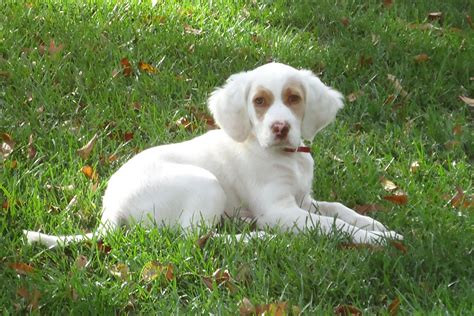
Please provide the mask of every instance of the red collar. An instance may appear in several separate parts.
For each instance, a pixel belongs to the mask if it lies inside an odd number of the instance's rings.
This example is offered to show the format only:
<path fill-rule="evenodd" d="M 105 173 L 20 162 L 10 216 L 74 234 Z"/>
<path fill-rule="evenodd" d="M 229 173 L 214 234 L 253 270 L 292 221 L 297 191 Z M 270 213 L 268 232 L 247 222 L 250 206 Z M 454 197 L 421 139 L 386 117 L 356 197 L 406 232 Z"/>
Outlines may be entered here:
<path fill-rule="evenodd" d="M 283 151 L 286 152 L 299 152 L 310 153 L 311 151 L 310 147 L 304 146 L 300 146 L 296 148 L 291 148 L 287 147 L 283 148 Z"/>

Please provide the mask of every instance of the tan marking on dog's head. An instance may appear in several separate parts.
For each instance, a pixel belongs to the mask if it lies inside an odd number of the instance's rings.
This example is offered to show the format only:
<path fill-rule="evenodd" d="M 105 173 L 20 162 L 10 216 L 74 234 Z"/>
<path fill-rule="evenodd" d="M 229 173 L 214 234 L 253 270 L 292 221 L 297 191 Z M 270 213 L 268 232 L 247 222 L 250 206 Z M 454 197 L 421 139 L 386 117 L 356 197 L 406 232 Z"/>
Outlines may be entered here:
<path fill-rule="evenodd" d="M 282 99 L 284 104 L 289 107 L 298 118 L 302 119 L 304 114 L 304 108 L 305 96 L 303 87 L 301 83 L 295 80 L 290 80 L 284 87 L 282 93 Z"/>
<path fill-rule="evenodd" d="M 265 114 L 274 101 L 274 97 L 271 91 L 267 89 L 262 87 L 258 87 L 252 99 L 252 102 L 256 113 L 257 119 L 262 120 Z"/>

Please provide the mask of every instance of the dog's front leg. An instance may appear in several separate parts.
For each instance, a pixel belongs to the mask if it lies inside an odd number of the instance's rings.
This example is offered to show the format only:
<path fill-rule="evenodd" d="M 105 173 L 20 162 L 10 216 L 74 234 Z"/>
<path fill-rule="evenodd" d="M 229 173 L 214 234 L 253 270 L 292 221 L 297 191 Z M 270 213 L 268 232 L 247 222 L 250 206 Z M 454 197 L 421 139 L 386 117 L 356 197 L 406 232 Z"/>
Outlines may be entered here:
<path fill-rule="evenodd" d="M 352 225 L 366 230 L 373 231 L 377 231 L 384 232 L 388 230 L 383 224 L 376 220 L 370 217 L 362 215 L 340 203 L 336 202 L 330 202 L 318 201 L 311 199 L 310 200 L 309 211 L 313 212 L 330 217 L 336 217 Z M 306 203 L 307 206 L 309 203 Z"/>
<path fill-rule="evenodd" d="M 324 234 L 329 235 L 337 231 L 349 234 L 355 243 L 380 243 L 384 241 L 386 237 L 395 238 L 394 233 L 390 232 L 378 233 L 374 231 L 369 231 L 353 225 L 339 218 L 332 216 L 319 215 L 300 208 L 296 203 L 293 197 L 288 197 L 260 208 L 261 212 L 257 219 L 257 224 L 261 227 L 279 227 L 286 230 L 290 230 L 294 232 L 299 232 L 317 228 Z"/>

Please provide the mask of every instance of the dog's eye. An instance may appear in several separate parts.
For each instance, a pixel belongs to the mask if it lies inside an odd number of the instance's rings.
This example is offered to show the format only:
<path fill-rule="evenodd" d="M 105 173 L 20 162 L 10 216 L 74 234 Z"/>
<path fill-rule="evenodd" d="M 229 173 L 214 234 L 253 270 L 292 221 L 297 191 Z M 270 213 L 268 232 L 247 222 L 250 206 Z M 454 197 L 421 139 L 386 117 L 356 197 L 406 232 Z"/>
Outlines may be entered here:
<path fill-rule="evenodd" d="M 301 100 L 300 96 L 296 95 L 290 95 L 288 98 L 289 103 L 297 103 Z"/>
<path fill-rule="evenodd" d="M 259 105 L 261 106 L 265 104 L 265 100 L 264 97 L 258 97 L 254 99 L 254 101 L 255 105 Z"/>

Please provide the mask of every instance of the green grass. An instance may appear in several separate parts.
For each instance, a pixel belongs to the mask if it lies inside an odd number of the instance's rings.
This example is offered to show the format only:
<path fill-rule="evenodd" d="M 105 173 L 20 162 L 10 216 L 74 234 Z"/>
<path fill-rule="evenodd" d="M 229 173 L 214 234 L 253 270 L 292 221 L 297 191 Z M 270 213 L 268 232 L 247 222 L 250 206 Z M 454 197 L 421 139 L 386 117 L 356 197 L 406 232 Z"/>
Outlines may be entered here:
<path fill-rule="evenodd" d="M 9 204 L 0 210 L 0 311 L 4 314 L 28 311 L 32 298 L 21 298 L 22 289 L 42 293 L 33 312 L 46 314 L 81 313 L 237 314 L 243 296 L 256 305 L 282 301 L 299 306 L 305 314 L 331 313 L 338 304 L 350 304 L 369 314 L 387 314 L 390 302 L 399 297 L 401 314 L 473 314 L 474 248 L 473 207 L 452 207 L 449 201 L 459 187 L 469 198 L 474 193 L 472 164 L 474 157 L 473 110 L 458 99 L 459 94 L 474 98 L 474 32 L 465 15 L 474 16 L 472 1 L 397 1 L 388 9 L 379 1 L 261 1 L 233 4 L 217 1 L 210 4 L 159 2 L 153 9 L 148 2 L 139 4 L 91 2 L 82 5 L 72 1 L 6 1 L 0 7 L 0 133 L 9 133 L 15 142 L 14 151 L 1 163 L 0 200 Z M 371 215 L 404 235 L 407 255 L 390 246 L 381 251 L 340 249 L 341 237 L 326 238 L 312 232 L 295 236 L 279 232 L 277 238 L 229 245 L 212 238 L 202 250 L 195 245 L 198 233 L 184 238 L 182 232 L 170 229 L 147 231 L 138 227 L 106 238 L 112 250 L 108 255 L 87 244 L 52 250 L 24 244 L 21 229 L 40 230 L 58 235 L 91 231 L 98 223 L 101 201 L 108 177 L 137 151 L 153 146 L 189 139 L 206 131 L 205 123 L 195 118 L 193 131 L 175 125 L 179 118 L 205 109 L 206 96 L 232 73 L 253 68 L 272 60 L 314 70 L 326 82 L 346 94 L 362 90 L 364 94 L 346 105 L 336 122 L 318 135 L 312 145 L 315 162 L 314 195 L 321 200 L 336 200 L 348 205 L 378 203 L 387 209 Z M 219 268 L 227 269 L 234 278 L 241 270 L 250 270 L 246 277 L 235 282 L 237 290 L 231 293 L 222 285 L 211 292 L 201 279 Z M 146 283 L 141 276 L 143 266 L 154 260 L 173 266 L 175 276 L 169 283 L 162 278 Z M 387 194 L 380 183 L 381 176 L 396 182 L 409 196 L 407 205 L 395 205 L 382 199 Z M 91 156 L 85 162 L 75 152 L 96 133 L 100 136 Z M 92 191 L 90 182 L 79 170 L 88 163 L 99 173 L 99 187 Z M 136 71 L 131 78 L 112 74 L 121 70 L 120 59 L 127 57 Z M 129 266 L 130 276 L 125 281 L 112 275 L 109 270 L 120 262 Z M 443 12 L 443 22 L 433 21 L 434 29 L 419 29 L 434 10 Z M 9 265 L 18 262 L 31 264 L 35 271 L 19 276 Z M 409 96 L 402 97 L 387 78 L 388 73 L 397 77 Z M 137 71 L 139 61 L 150 63 L 160 70 L 155 75 Z M 41 44 L 48 48 L 51 40 L 64 47 L 56 54 L 40 53 Z M 229 223 L 219 230 L 230 233 L 250 228 Z M 34 136 L 35 158 L 28 159 L 28 138 Z M 81 269 L 74 263 L 79 255 L 86 256 L 90 264 Z M 425 53 L 430 60 L 418 64 L 413 57 Z M 119 159 L 109 164 L 103 160 L 114 153 Z M 200 35 L 185 31 L 185 25 L 201 31 Z M 418 160 L 420 168 L 411 173 L 410 164 Z M 133 139 L 125 143 L 123 134 L 133 132 Z M 74 195 L 78 203 L 66 209 Z M 133 103 L 140 102 L 141 110 L 133 110 Z M 61 188 L 73 184 L 71 191 Z M 396 98 L 385 103 L 390 94 Z"/>

